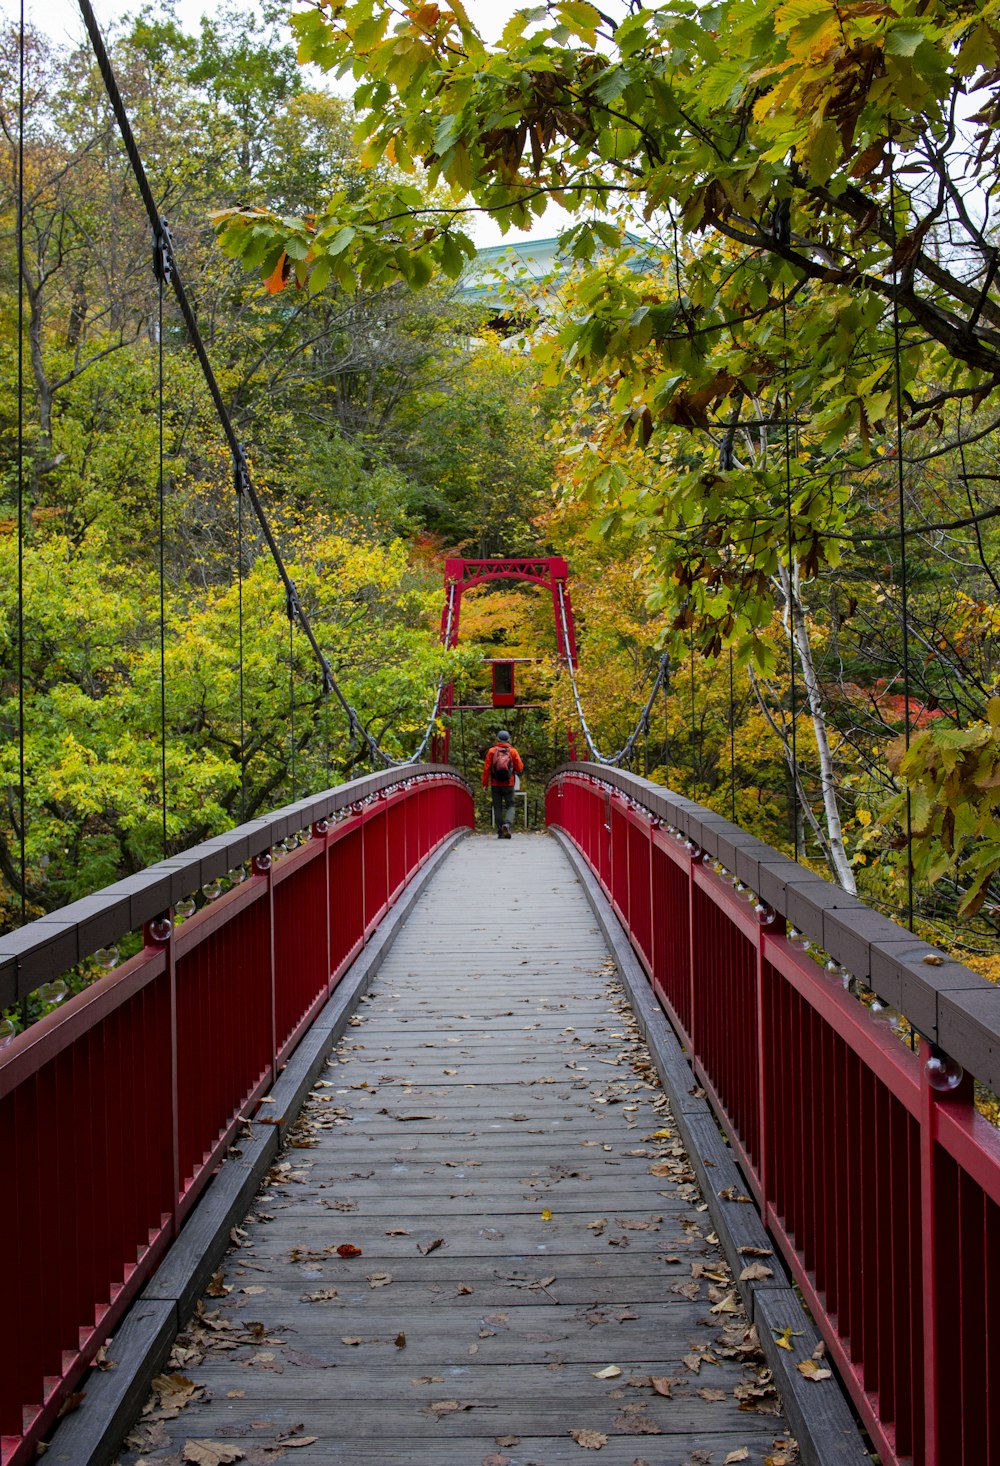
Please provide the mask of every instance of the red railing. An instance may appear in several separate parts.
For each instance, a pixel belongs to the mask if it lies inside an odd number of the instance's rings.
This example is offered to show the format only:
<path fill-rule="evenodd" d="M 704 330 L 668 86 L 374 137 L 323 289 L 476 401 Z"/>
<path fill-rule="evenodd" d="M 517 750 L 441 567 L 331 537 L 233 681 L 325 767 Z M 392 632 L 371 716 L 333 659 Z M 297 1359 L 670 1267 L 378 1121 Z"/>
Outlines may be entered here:
<path fill-rule="evenodd" d="M 746 1182 L 820 1328 L 883 1464 L 913 1460 L 919 1466 L 1000 1466 L 1000 1385 L 1000 1331 L 988 1327 L 1000 1304 L 1000 1136 L 975 1108 L 972 1077 L 1000 1092 L 1000 991 L 975 974 L 713 813 L 632 775 L 578 763 L 558 771 L 547 791 L 547 820 L 577 845 L 609 897 L 742 1165 Z M 824 968 L 806 948 L 810 942 L 830 958 Z"/>
<path fill-rule="evenodd" d="M 0 939 L 0 1008 L 12 1004 L 99 948 L 143 927 L 143 950 L 16 1037 L 0 1054 L 0 1133 L 3 1137 L 5 1181 L 0 1217 L 5 1356 L 0 1376 L 0 1429 L 2 1466 L 29 1461 L 62 1402 L 155 1267 L 232 1140 L 373 929 L 413 874 L 450 833 L 473 824 L 472 793 L 451 769 L 423 766 L 358 780 L 244 826 Z M 176 926 L 171 919 L 178 901 L 205 887 L 209 897 L 227 871 L 239 877 L 231 889 Z"/>

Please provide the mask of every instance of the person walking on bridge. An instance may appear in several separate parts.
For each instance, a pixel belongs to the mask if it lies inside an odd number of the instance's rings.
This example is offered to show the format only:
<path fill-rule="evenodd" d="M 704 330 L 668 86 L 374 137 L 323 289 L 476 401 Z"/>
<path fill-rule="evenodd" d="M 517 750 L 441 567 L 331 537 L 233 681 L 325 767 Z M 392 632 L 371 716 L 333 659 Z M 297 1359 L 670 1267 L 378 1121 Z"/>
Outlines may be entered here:
<path fill-rule="evenodd" d="M 523 762 L 517 750 L 510 742 L 510 733 L 506 730 L 499 730 L 495 744 L 490 747 L 485 758 L 482 777 L 482 788 L 491 787 L 493 816 L 498 838 L 509 840 L 512 836 L 511 826 L 514 820 L 516 778 L 523 770 Z"/>

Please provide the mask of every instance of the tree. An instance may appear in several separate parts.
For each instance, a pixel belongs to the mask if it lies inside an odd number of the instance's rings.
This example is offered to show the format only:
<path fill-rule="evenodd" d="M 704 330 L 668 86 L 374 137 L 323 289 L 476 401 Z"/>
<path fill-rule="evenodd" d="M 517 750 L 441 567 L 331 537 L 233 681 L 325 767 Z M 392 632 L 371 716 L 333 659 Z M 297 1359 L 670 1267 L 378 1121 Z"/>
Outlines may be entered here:
<path fill-rule="evenodd" d="M 486 46 L 460 7 L 399 9 L 383 0 L 363 0 L 330 13 L 318 6 L 298 18 L 303 56 L 355 74 L 368 152 L 422 165 L 454 191 L 454 212 L 418 216 L 403 197 L 385 200 L 392 245 L 370 243 L 373 221 L 336 205 L 297 236 L 301 279 L 391 269 L 405 239 L 426 264 L 452 269 L 465 195 L 509 226 L 527 224 L 551 197 L 585 217 L 564 238 L 582 261 L 619 232 L 593 210 L 632 212 L 665 244 L 663 268 L 638 276 L 603 262 L 583 274 L 547 361 L 551 381 L 575 376 L 585 388 L 594 429 L 574 469 L 578 488 L 604 502 L 606 529 L 618 519 L 645 529 L 656 558 L 661 597 L 710 656 L 727 645 L 766 674 L 773 605 L 783 603 L 794 630 L 816 730 L 833 866 L 847 880 L 819 683 L 812 662 L 801 586 L 838 566 L 845 544 L 864 527 L 864 485 L 878 437 L 892 437 L 894 411 L 916 428 L 950 402 L 967 404 L 966 434 L 989 430 L 982 411 L 1000 380 L 1000 310 L 991 204 L 996 184 L 1000 40 L 997 4 L 795 4 L 732 0 L 704 11 L 683 3 L 629 9 L 620 23 L 575 0 L 515 14 L 496 49 Z M 223 241 L 233 250 L 251 228 L 260 247 L 274 251 L 288 230 L 260 218 L 227 221 Z M 977 527 L 995 510 L 969 508 Z"/>

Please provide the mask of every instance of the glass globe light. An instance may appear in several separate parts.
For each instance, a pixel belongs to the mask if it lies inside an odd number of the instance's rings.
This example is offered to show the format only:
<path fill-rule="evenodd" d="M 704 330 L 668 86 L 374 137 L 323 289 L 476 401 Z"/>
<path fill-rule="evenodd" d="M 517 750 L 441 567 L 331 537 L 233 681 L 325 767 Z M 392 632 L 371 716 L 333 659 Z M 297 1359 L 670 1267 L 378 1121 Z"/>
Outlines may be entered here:
<path fill-rule="evenodd" d="M 58 1006 L 69 994 L 69 988 L 63 979 L 57 979 L 51 982 L 40 985 L 35 991 L 40 1002 L 47 1006 Z"/>
<path fill-rule="evenodd" d="M 930 1087 L 938 1092 L 946 1093 L 955 1090 L 962 1082 L 965 1072 L 960 1064 L 934 1045 L 931 1045 L 931 1052 L 925 1066 L 925 1070 Z"/>
<path fill-rule="evenodd" d="M 153 941 L 159 943 L 165 943 L 170 937 L 173 925 L 169 916 L 164 913 L 152 920 L 148 926 L 148 932 Z"/>

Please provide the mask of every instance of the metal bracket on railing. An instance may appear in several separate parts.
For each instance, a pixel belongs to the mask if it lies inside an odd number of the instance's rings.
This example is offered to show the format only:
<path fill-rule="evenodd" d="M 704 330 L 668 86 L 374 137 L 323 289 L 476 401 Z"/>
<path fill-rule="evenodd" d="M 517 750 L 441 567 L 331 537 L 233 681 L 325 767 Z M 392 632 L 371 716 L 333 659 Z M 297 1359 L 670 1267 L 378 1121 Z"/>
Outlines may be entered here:
<path fill-rule="evenodd" d="M 286 584 L 286 613 L 289 621 L 293 622 L 298 618 L 300 607 L 298 593 L 294 582 L 290 578 Z M 330 669 L 327 662 L 324 666 L 324 675 Z"/>

